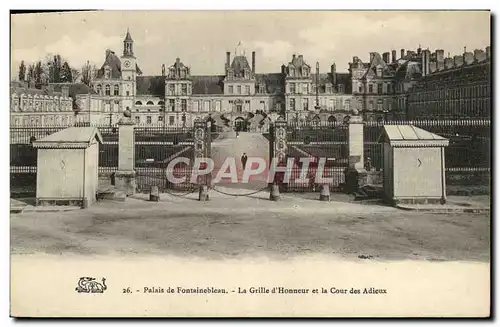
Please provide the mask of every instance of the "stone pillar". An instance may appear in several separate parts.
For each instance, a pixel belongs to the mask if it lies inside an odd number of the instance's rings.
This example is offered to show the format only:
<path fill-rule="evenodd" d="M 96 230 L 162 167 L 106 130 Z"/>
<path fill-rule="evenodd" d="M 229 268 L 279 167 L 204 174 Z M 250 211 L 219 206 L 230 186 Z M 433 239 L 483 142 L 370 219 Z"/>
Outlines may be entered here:
<path fill-rule="evenodd" d="M 134 163 L 135 142 L 134 137 L 134 123 L 130 118 L 125 116 L 118 123 L 119 127 L 118 162 L 118 169 L 115 174 L 115 187 L 119 190 L 124 192 L 128 196 L 135 194 L 136 186 Z"/>
<path fill-rule="evenodd" d="M 361 116 L 357 115 L 352 115 L 349 122 L 348 133 L 349 159 L 349 166 L 344 170 L 345 178 L 345 191 L 348 193 L 356 192 L 359 188 L 367 183 L 367 173 L 364 167 L 364 159 L 363 155 L 364 149 L 364 137 L 363 130 L 364 124 Z"/>

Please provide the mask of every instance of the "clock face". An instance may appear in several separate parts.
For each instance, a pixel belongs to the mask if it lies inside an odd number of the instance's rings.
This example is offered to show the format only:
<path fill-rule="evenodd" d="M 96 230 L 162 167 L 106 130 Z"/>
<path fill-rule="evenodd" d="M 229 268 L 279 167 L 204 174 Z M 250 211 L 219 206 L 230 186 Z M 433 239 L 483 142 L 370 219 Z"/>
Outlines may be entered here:
<path fill-rule="evenodd" d="M 124 66 L 128 68 L 129 66 L 130 68 L 130 61 L 126 60 L 124 63 Z"/>

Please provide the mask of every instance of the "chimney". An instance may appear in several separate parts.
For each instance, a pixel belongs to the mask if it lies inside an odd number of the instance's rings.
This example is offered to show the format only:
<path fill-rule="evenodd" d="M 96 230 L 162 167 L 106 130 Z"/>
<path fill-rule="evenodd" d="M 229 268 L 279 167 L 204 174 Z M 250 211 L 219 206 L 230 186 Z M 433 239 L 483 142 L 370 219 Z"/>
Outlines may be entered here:
<path fill-rule="evenodd" d="M 286 74 L 286 66 L 283 64 L 281 67 L 281 72 L 282 74 Z"/>
<path fill-rule="evenodd" d="M 370 52 L 370 64 L 372 62 L 375 56 L 375 52 Z"/>
<path fill-rule="evenodd" d="M 454 65 L 453 59 L 449 57 L 448 57 L 444 59 L 444 65 L 446 69 L 449 69 L 453 67 Z"/>
<path fill-rule="evenodd" d="M 463 56 L 456 55 L 455 57 L 454 55 L 454 59 L 453 57 L 455 67 L 459 67 L 463 65 Z"/>
<path fill-rule="evenodd" d="M 465 52 L 463 55 L 463 60 L 465 65 L 469 65 L 473 63 L 474 61 L 474 56 L 472 52 Z"/>
<path fill-rule="evenodd" d="M 62 85 L 61 88 L 61 95 L 64 97 L 69 97 L 69 86 L 67 85 Z"/>
<path fill-rule="evenodd" d="M 105 54 L 105 61 L 111 53 L 112 53 L 114 52 L 109 49 L 106 49 Z"/>
<path fill-rule="evenodd" d="M 385 52 L 384 54 L 383 52 L 383 59 L 385 63 L 389 64 L 390 62 L 390 54 L 389 52 Z"/>
<path fill-rule="evenodd" d="M 292 62 L 294 62 L 296 58 L 296 54 L 293 54 L 292 57 Z"/>
<path fill-rule="evenodd" d="M 489 59 L 491 58 L 491 50 L 490 46 L 487 46 L 486 49 L 486 58 Z"/>
<path fill-rule="evenodd" d="M 252 53 L 252 73 L 255 74 L 255 56 L 256 54 L 254 50 Z"/>
<path fill-rule="evenodd" d="M 411 50 L 407 50 L 406 53 L 407 56 L 411 56 L 412 52 Z"/>
<path fill-rule="evenodd" d="M 229 68 L 230 64 L 230 52 L 226 52 L 226 68 Z"/>
<path fill-rule="evenodd" d="M 444 61 L 444 51 L 443 49 L 440 49 L 436 50 L 436 57 L 437 67 L 436 67 L 438 71 L 441 70 L 443 70 L 445 66 Z"/>
<path fill-rule="evenodd" d="M 474 50 L 474 60 L 478 62 L 484 61 L 486 58 L 486 52 L 481 49 L 478 49 Z"/>
<path fill-rule="evenodd" d="M 395 63 L 397 59 L 396 58 L 397 53 L 396 50 L 392 50 L 391 53 L 392 51 L 392 62 Z"/>
<path fill-rule="evenodd" d="M 430 51 L 428 50 L 424 50 L 420 53 L 422 53 L 422 75 L 424 76 L 429 74 L 430 66 Z"/>
<path fill-rule="evenodd" d="M 437 64 L 434 60 L 433 62 L 430 62 L 429 69 L 429 73 L 434 73 L 437 69 Z"/>
<path fill-rule="evenodd" d="M 401 49 L 400 51 L 401 57 L 399 58 L 404 58 L 405 56 L 405 49 Z"/>
<path fill-rule="evenodd" d="M 336 65 L 334 62 L 331 66 L 331 70 L 332 80 L 333 85 L 336 85 L 337 84 L 336 71 Z"/>

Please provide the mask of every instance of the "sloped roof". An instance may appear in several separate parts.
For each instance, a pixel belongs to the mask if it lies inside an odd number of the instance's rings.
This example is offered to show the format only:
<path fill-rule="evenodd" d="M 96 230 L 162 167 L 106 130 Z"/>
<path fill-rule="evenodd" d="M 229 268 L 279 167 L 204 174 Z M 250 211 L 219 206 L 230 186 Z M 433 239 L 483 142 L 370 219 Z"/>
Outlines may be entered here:
<path fill-rule="evenodd" d="M 85 84 L 81 83 L 52 83 L 49 85 L 53 85 L 56 92 L 61 92 L 63 84 L 69 86 L 69 96 L 73 98 L 74 98 L 79 94 L 96 94 L 96 92 L 91 88 Z"/>
<path fill-rule="evenodd" d="M 127 28 L 127 33 L 125 38 L 124 41 L 129 41 L 133 42 L 133 41 L 130 34 L 129 30 Z"/>
<path fill-rule="evenodd" d="M 223 94 L 223 81 L 225 77 L 224 75 L 196 75 L 192 77 L 192 94 L 196 95 L 205 94 Z"/>
<path fill-rule="evenodd" d="M 443 137 L 414 126 L 412 125 L 384 125 L 383 132 L 379 138 L 379 142 L 388 142 L 392 146 L 414 146 L 418 147 L 425 146 L 448 146 L 449 140 Z"/>
<path fill-rule="evenodd" d="M 97 78 L 101 78 L 103 77 L 105 72 L 104 67 L 106 66 L 110 66 L 111 70 L 111 78 L 115 79 L 120 78 L 121 78 L 121 62 L 119 58 L 113 51 L 107 50 L 106 51 L 106 56 L 105 61 L 101 68 L 98 70 L 97 74 Z"/>
<path fill-rule="evenodd" d="M 239 75 L 243 75 L 244 69 L 246 68 L 250 70 L 251 70 L 251 68 L 246 57 L 241 55 L 239 56 L 235 56 L 232 62 L 231 67 L 234 71 L 235 76 Z"/>
<path fill-rule="evenodd" d="M 164 96 L 165 91 L 164 80 L 163 76 L 138 76 L 136 79 L 136 85 L 137 95 L 143 95 Z"/>
<path fill-rule="evenodd" d="M 97 142 L 102 143 L 102 136 L 99 131 L 97 127 L 70 127 L 33 142 L 33 146 L 36 148 L 85 148 L 89 147 L 91 142 L 95 139 Z"/>
<path fill-rule="evenodd" d="M 267 93 L 272 94 L 283 92 L 285 83 L 284 79 L 284 75 L 280 73 L 271 73 L 267 74 L 256 74 L 255 76 L 257 85 L 261 84 L 261 83 L 265 84 Z"/>

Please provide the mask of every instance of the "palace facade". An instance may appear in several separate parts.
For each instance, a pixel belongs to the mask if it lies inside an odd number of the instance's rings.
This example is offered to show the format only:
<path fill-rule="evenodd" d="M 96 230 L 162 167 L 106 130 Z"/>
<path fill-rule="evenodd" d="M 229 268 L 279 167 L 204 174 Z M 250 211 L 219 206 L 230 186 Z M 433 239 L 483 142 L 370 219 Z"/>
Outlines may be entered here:
<path fill-rule="evenodd" d="M 490 48 L 468 52 L 458 56 L 444 58 L 444 50 L 429 51 L 419 48 L 415 51 L 401 49 L 398 57 L 396 50 L 380 54 L 372 51 L 366 63 L 356 56 L 349 65 L 348 73 L 337 73 L 336 64 L 332 62 L 327 72 L 321 72 L 319 63 L 309 63 L 303 55 L 294 55 L 276 73 L 257 73 L 256 52 L 251 52 L 250 61 L 244 51 L 236 49 L 233 58 L 231 52 L 226 52 L 223 75 L 195 75 L 187 63 L 178 58 L 169 66 L 163 65 L 159 75 L 143 76 L 134 52 L 134 42 L 128 30 L 123 43 L 123 54 L 119 56 L 110 50 L 106 50 L 104 61 L 90 87 L 78 83 L 54 84 L 43 90 L 37 90 L 16 82 L 11 83 L 11 114 L 13 126 L 71 125 L 75 122 L 114 126 L 127 108 L 138 125 L 171 126 L 191 126 L 196 119 L 212 117 L 217 123 L 230 127 L 249 123 L 254 127 L 259 127 L 268 112 L 277 112 L 289 121 L 306 122 L 347 121 L 353 109 L 358 110 L 366 120 L 399 119 L 423 117 L 429 115 L 436 117 L 481 117 L 490 115 L 490 91 L 491 85 Z"/>

